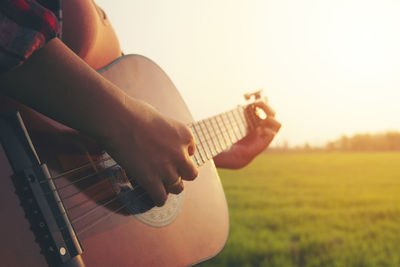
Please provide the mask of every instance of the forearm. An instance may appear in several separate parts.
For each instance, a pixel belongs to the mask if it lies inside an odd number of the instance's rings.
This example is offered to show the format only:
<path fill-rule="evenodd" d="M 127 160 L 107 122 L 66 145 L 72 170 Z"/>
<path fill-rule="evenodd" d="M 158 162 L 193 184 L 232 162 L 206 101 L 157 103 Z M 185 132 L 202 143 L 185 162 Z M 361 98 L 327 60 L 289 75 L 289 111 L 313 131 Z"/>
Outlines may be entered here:
<path fill-rule="evenodd" d="M 96 138 L 103 138 L 111 134 L 108 130 L 115 129 L 117 123 L 122 123 L 126 94 L 114 85 L 105 79 L 89 66 L 68 48 L 58 39 L 54 39 L 45 46 L 36 52 L 21 66 L 0 76 L 1 92 L 56 120 Z"/>
<path fill-rule="evenodd" d="M 124 168 L 130 177 L 135 177 L 135 181 L 147 191 L 155 204 L 162 205 L 166 202 L 168 192 L 178 194 L 184 189 L 181 181 L 172 191 L 164 186 L 173 184 L 180 179 L 193 180 L 197 175 L 197 169 L 190 158 L 194 151 L 194 141 L 190 130 L 182 123 L 164 116 L 148 104 L 130 97 L 91 68 L 56 38 L 33 55 L 21 66 L 0 76 L 1 92 L 10 96 L 46 115 L 64 124 L 80 131 L 97 140 L 102 147 Z"/>
<path fill-rule="evenodd" d="M 236 143 L 228 150 L 222 152 L 214 157 L 214 162 L 217 168 L 239 169 L 247 165 L 259 154 L 267 148 L 272 141 L 276 134 L 279 130 L 282 125 L 271 116 L 265 121 L 269 122 L 262 127 L 258 127 L 242 139 Z"/>

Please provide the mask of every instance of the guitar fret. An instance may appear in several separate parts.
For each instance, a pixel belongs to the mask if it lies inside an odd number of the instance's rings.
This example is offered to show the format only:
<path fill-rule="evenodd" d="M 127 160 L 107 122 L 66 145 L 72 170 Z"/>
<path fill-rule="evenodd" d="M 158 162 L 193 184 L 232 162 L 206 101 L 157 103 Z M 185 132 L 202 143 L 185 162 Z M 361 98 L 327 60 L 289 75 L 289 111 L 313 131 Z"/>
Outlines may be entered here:
<path fill-rule="evenodd" d="M 216 116 L 212 118 L 214 119 L 214 121 L 213 128 L 215 123 L 216 128 L 217 128 L 216 132 L 218 133 L 217 136 L 218 143 L 220 144 L 221 150 L 221 151 L 225 150 L 226 146 L 223 145 L 226 144 L 226 143 L 223 137 L 222 130 L 219 124 Z"/>
<path fill-rule="evenodd" d="M 226 124 L 224 120 L 222 118 L 222 122 L 226 130 L 227 136 L 230 138 L 228 139 L 232 142 L 228 145 L 228 147 L 232 144 L 236 142 L 232 139 L 232 135 L 230 133 L 229 129 Z M 226 115 L 224 112 L 223 114 L 221 114 L 223 118 L 224 114 L 226 118 Z M 224 119 L 226 120 L 228 119 Z"/>
<path fill-rule="evenodd" d="M 246 122 L 244 116 L 244 109 L 241 107 L 240 106 L 237 110 L 238 115 L 240 119 L 242 122 L 242 126 L 244 129 L 244 135 L 248 134 L 247 133 Z M 240 108 L 240 112 L 239 110 Z"/>
<path fill-rule="evenodd" d="M 188 125 L 192 131 L 196 144 L 196 148 L 192 158 L 193 162 L 199 166 L 203 165 L 205 163 L 210 159 L 222 151 L 223 151 L 242 138 L 246 135 L 248 131 L 252 129 L 252 118 L 247 116 L 245 107 L 240 106 L 237 108 L 220 114 Z"/>
<path fill-rule="evenodd" d="M 240 137 L 240 139 L 244 137 L 245 135 L 242 130 L 241 128 L 240 119 L 237 118 L 237 115 L 234 114 L 237 112 L 237 109 L 231 111 L 232 116 L 236 123 L 237 130 Z"/>
<path fill-rule="evenodd" d="M 208 148 L 207 141 L 207 137 L 205 135 L 203 130 L 201 126 L 201 121 L 195 126 L 198 126 L 202 135 L 201 135 L 200 139 L 201 145 L 205 153 L 205 157 L 207 161 L 208 160 L 211 158 L 210 155 L 209 151 L 206 149 Z"/>
<path fill-rule="evenodd" d="M 238 134 L 240 138 L 238 139 L 242 139 L 246 134 L 246 133 L 241 127 L 241 121 L 239 117 L 238 119 L 238 109 L 235 109 L 231 111 L 231 115 L 234 120 L 237 123 L 235 123 Z"/>
<path fill-rule="evenodd" d="M 199 161 L 199 165 L 200 164 L 206 163 L 205 162 L 198 148 L 197 148 L 195 152 L 196 156 L 197 154 L 196 159 L 197 157 Z"/>
<path fill-rule="evenodd" d="M 194 139 L 195 140 L 196 140 L 195 134 L 193 130 L 193 124 L 191 123 L 187 125 L 191 131 Z M 195 151 L 194 153 L 191 157 L 194 159 L 192 159 L 196 164 L 198 161 L 198 160 L 195 155 Z M 196 151 L 197 149 L 194 150 Z M 195 141 L 193 141 L 195 142 L 197 141 Z"/>
<path fill-rule="evenodd" d="M 192 158 L 194 158 L 196 165 L 199 166 L 200 164 L 199 160 L 196 156 L 196 154 L 193 154 Z"/>
<path fill-rule="evenodd" d="M 210 123 L 209 119 L 207 119 L 203 121 L 204 123 L 204 127 L 205 125 L 206 130 L 208 133 L 209 134 L 212 145 L 212 147 L 211 147 L 213 150 L 212 156 L 214 156 L 218 154 L 218 149 L 214 140 L 215 139 L 210 130 L 211 123 Z"/>
<path fill-rule="evenodd" d="M 199 122 L 199 126 L 202 133 L 204 137 L 204 147 L 206 151 L 207 156 L 207 160 L 208 159 L 212 158 L 212 152 L 210 148 L 209 140 L 210 138 L 207 134 L 204 128 L 204 122 L 203 120 Z"/>
<path fill-rule="evenodd" d="M 213 135 L 213 139 L 212 139 L 215 149 L 215 150 L 217 154 L 221 152 L 222 150 L 221 144 L 219 143 L 218 138 L 218 132 L 215 131 L 213 124 L 212 118 L 211 118 L 207 120 L 207 122 L 208 128 Z"/>
<path fill-rule="evenodd" d="M 200 159 L 202 159 L 198 148 L 197 145 L 198 141 L 198 137 L 193 124 L 190 124 L 189 126 L 192 131 L 195 141 L 196 145 L 195 151 L 193 156 L 196 161 L 197 165 L 200 166 L 201 162 L 200 163 Z"/>
<path fill-rule="evenodd" d="M 228 138 L 226 138 L 226 131 L 224 129 L 224 125 L 221 117 L 223 115 L 221 115 L 217 117 L 216 118 L 217 124 L 220 129 L 222 138 L 224 141 L 225 145 L 225 149 L 230 146 L 229 145 Z"/>
<path fill-rule="evenodd" d="M 219 138 L 220 134 L 214 126 L 215 124 L 216 126 L 216 122 L 215 117 L 211 117 L 213 118 L 210 118 L 210 124 L 215 134 L 218 146 L 217 151 L 218 149 L 218 153 L 224 150 Z"/>
<path fill-rule="evenodd" d="M 199 134 L 197 130 L 196 124 L 193 124 L 193 129 L 195 134 L 194 134 L 196 142 L 196 148 L 197 148 L 196 150 L 198 153 L 203 163 L 207 162 L 206 161 L 203 156 L 202 151 L 204 152 L 204 148 L 203 148 Z"/>
<path fill-rule="evenodd" d="M 195 154 L 191 156 L 192 158 L 192 160 L 198 168 L 200 165 L 200 163 L 196 157 Z"/>
<path fill-rule="evenodd" d="M 203 131 L 205 132 L 208 137 L 207 140 L 207 145 L 210 152 L 211 158 L 212 158 L 217 154 L 215 145 L 214 140 L 214 135 L 213 137 L 212 132 L 209 131 L 209 128 L 206 122 L 206 120 L 202 120 Z"/>
<path fill-rule="evenodd" d="M 199 137 L 199 144 L 201 148 L 200 151 L 204 162 L 207 162 L 209 157 L 208 156 L 208 155 L 205 144 L 205 137 L 201 131 L 201 129 L 199 125 L 197 124 L 196 126 L 200 134 Z"/>
<path fill-rule="evenodd" d="M 245 109 L 245 114 L 248 122 L 249 128 L 251 130 L 255 129 L 256 127 L 256 122 L 254 116 L 252 116 L 247 113 L 246 114 L 246 110 Z"/>
<path fill-rule="evenodd" d="M 232 114 L 229 112 L 227 112 L 226 115 L 228 119 L 232 129 L 233 135 L 234 135 L 236 139 L 235 142 L 240 139 L 236 133 L 234 125 L 230 115 Z"/>

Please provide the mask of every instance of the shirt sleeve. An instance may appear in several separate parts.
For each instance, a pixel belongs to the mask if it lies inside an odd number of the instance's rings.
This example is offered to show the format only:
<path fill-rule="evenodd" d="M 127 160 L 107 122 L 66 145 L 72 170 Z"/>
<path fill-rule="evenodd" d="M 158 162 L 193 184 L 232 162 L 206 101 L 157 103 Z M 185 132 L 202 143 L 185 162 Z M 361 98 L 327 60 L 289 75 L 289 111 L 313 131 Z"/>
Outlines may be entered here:
<path fill-rule="evenodd" d="M 34 51 L 40 48 L 53 38 L 57 36 L 60 32 L 60 23 L 55 14 L 41 5 L 37 1 L 31 0 L 0 0 L 0 73 L 6 72 L 25 62 Z"/>

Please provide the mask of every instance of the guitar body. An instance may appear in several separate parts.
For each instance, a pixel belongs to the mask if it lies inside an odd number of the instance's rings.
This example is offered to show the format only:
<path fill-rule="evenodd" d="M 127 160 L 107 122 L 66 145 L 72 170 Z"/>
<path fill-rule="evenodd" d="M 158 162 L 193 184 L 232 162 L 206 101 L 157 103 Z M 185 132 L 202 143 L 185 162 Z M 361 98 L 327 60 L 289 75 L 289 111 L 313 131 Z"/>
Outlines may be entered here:
<path fill-rule="evenodd" d="M 67 186 L 71 181 L 72 177 L 58 178 L 56 183 L 60 189 L 60 196 L 66 198 L 63 205 L 74 208 L 69 215 L 84 251 L 81 256 L 86 266 L 187 266 L 212 257 L 222 249 L 227 239 L 229 225 L 226 201 L 220 181 L 213 162 L 210 161 L 199 168 L 199 175 L 195 181 L 185 183 L 184 195 L 179 196 L 180 202 L 175 214 L 169 221 L 158 224 L 147 223 L 125 210 L 116 209 L 122 205 L 105 205 L 105 201 L 115 194 L 111 183 L 107 180 L 87 190 L 81 188 L 85 185 Z M 128 55 L 118 59 L 99 71 L 105 77 L 133 97 L 144 101 L 152 105 L 162 113 L 185 123 L 191 122 L 192 118 L 185 103 L 168 77 L 156 64 L 142 56 Z M 46 261 L 25 217 L 11 179 L 12 171 L 3 151 L 0 146 L 0 211 L 1 217 L 0 226 L 0 235 L 3 239 L 0 246 L 0 257 L 5 266 L 47 266 Z M 56 174 L 74 166 L 79 166 L 89 160 L 96 161 L 101 157 L 94 147 L 93 143 L 81 141 L 74 131 L 23 107 L 21 114 L 24 119 L 40 158 L 47 163 L 51 173 Z M 75 153 L 70 145 L 62 145 L 61 137 L 73 135 L 73 145 L 80 149 L 84 148 L 82 153 Z M 162 213 L 155 213 L 154 217 L 161 217 L 175 207 L 171 205 L 161 208 Z M 26 121 L 26 118 L 36 118 L 31 120 Z M 75 196 L 67 198 L 68 194 Z M 54 143 L 51 136 L 55 137 Z"/>

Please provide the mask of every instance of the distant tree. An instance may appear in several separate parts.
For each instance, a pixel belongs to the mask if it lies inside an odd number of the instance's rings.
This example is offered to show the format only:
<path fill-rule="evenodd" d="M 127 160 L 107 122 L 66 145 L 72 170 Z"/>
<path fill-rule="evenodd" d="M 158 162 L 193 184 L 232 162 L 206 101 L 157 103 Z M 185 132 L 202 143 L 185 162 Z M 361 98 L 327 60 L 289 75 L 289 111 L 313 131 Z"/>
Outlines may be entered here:
<path fill-rule="evenodd" d="M 306 142 L 303 147 L 304 150 L 306 151 L 310 151 L 311 149 L 311 147 L 309 143 L 307 142 Z"/>
<path fill-rule="evenodd" d="M 344 135 L 338 139 L 333 141 L 327 142 L 325 149 L 332 151 L 332 150 L 349 151 L 389 151 L 400 150 L 400 132 L 385 132 L 387 133 L 369 134 L 358 134 L 348 137 Z"/>

